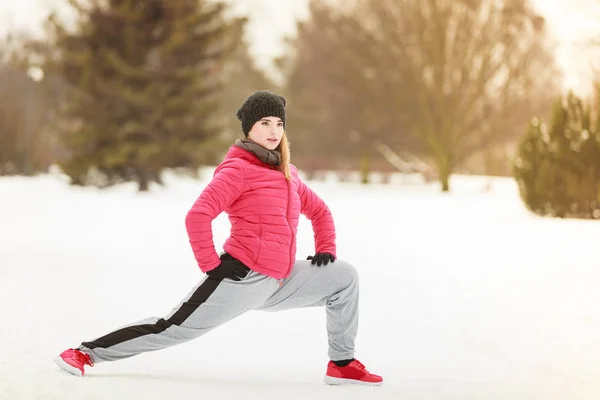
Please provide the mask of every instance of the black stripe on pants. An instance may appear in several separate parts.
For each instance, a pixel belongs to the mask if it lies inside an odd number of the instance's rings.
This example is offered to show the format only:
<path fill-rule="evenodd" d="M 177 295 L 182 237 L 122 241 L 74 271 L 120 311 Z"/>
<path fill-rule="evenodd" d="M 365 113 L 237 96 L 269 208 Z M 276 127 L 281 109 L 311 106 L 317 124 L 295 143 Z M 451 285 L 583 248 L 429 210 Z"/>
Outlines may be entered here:
<path fill-rule="evenodd" d="M 161 318 L 155 324 L 137 325 L 126 327 L 113 332 L 90 342 L 83 342 L 82 345 L 90 349 L 101 348 L 106 348 L 143 336 L 151 334 L 159 334 L 174 325 L 180 325 L 196 311 L 214 292 L 221 281 L 209 278 L 203 282 L 187 301 L 185 301 L 177 311 L 167 320 Z"/>

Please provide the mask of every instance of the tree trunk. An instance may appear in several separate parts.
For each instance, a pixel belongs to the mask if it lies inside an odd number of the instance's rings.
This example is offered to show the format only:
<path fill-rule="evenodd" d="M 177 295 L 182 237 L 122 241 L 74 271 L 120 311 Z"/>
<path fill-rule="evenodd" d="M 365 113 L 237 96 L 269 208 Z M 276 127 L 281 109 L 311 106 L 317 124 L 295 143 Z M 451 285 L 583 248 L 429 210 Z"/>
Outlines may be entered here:
<path fill-rule="evenodd" d="M 442 192 L 449 192 L 450 190 L 449 181 L 452 171 L 451 163 L 447 156 L 441 156 L 437 161 L 438 178 L 441 185 Z"/>
<path fill-rule="evenodd" d="M 364 153 L 361 158 L 360 167 L 361 184 L 368 184 L 369 182 L 370 166 L 370 154 L 366 153 Z"/>
<path fill-rule="evenodd" d="M 449 181 L 450 174 L 447 172 L 441 172 L 440 170 L 440 178 L 439 176 L 442 192 L 450 192 Z"/>
<path fill-rule="evenodd" d="M 160 171 L 156 171 L 158 172 L 154 172 L 150 173 L 150 180 L 151 180 L 162 186 L 163 185 L 164 185 Z"/>
<path fill-rule="evenodd" d="M 139 169 L 137 171 L 138 182 L 138 186 L 139 192 L 147 192 L 149 188 L 149 180 L 148 175 L 145 170 Z"/>

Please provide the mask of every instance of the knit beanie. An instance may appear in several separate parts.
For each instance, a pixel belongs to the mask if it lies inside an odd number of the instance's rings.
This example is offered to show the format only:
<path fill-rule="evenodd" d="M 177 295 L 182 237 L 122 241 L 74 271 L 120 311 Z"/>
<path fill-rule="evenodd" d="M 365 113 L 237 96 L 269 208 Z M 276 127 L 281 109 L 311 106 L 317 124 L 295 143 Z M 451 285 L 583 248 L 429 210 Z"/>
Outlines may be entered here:
<path fill-rule="evenodd" d="M 285 98 L 269 91 L 258 91 L 248 97 L 237 112 L 236 115 L 241 122 L 242 129 L 245 136 L 246 137 L 254 124 L 263 118 L 268 117 L 277 117 L 281 119 L 285 128 L 286 109 L 285 111 L 286 102 Z"/>

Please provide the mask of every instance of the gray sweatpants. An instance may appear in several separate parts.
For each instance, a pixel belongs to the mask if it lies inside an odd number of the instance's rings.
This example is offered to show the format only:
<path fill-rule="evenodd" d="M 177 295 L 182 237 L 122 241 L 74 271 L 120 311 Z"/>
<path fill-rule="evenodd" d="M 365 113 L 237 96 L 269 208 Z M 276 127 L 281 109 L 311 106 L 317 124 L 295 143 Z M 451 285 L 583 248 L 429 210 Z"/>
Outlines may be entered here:
<path fill-rule="evenodd" d="M 202 335 L 236 317 L 250 310 L 277 311 L 302 307 L 325 306 L 329 348 L 328 354 L 330 359 L 335 360 L 350 359 L 354 357 L 354 344 L 358 326 L 359 293 L 358 274 L 353 266 L 341 260 L 319 267 L 305 260 L 298 260 L 294 265 L 291 275 L 282 281 L 251 271 L 241 282 L 228 279 L 220 281 L 205 277 L 171 313 L 163 318 L 149 318 L 119 329 L 113 332 L 89 342 L 83 342 L 79 349 L 89 354 L 94 362 L 111 361 L 127 358 L 141 353 L 158 350 L 189 341 Z"/>

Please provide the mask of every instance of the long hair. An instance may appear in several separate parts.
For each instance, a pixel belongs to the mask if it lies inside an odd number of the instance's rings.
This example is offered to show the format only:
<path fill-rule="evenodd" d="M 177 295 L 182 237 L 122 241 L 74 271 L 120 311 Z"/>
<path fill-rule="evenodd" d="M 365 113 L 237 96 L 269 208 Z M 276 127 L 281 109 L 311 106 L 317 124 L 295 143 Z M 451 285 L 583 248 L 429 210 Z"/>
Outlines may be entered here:
<path fill-rule="evenodd" d="M 287 180 L 292 180 L 290 169 L 290 154 L 289 143 L 286 135 L 284 131 L 280 144 L 278 146 L 280 153 L 280 164 L 278 169 L 283 173 Z"/>

